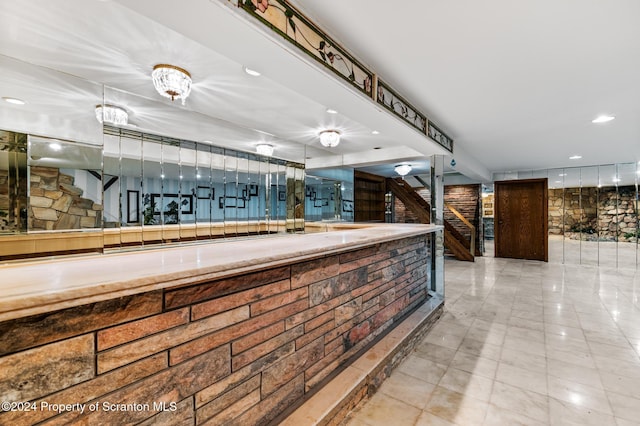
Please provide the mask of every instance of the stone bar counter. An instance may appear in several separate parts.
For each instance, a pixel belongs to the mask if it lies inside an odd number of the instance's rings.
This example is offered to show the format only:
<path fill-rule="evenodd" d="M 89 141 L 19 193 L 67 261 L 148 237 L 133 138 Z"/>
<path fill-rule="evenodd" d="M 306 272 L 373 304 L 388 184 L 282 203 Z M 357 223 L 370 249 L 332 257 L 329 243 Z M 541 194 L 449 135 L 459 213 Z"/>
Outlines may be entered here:
<path fill-rule="evenodd" d="M 434 225 L 348 225 L 331 225 L 333 231 L 238 240 L 123 253 L 42 260 L 0 265 L 0 403 L 0 424 L 14 425 L 121 424 L 228 424 L 249 425 L 266 424 L 282 417 L 319 389 L 362 352 L 430 298 L 431 233 L 442 228 Z"/>

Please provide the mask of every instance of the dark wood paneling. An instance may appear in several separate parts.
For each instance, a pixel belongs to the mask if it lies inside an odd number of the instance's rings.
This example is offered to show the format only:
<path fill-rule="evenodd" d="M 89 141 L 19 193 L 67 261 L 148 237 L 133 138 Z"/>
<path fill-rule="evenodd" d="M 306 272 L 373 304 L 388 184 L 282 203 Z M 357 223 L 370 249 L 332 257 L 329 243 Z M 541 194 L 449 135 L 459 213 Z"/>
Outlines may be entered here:
<path fill-rule="evenodd" d="M 354 175 L 354 220 L 357 222 L 385 222 L 385 178 L 383 177 L 363 172 L 356 171 Z"/>
<path fill-rule="evenodd" d="M 501 257 L 548 261 L 547 179 L 532 179 L 526 180 L 495 182 L 495 257 Z"/>

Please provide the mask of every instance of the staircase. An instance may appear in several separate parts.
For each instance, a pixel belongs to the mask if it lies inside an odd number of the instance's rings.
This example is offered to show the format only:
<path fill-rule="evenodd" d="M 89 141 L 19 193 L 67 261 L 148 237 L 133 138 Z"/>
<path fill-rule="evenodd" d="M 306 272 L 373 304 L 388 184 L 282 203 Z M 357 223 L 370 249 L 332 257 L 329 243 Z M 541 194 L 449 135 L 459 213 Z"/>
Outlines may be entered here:
<path fill-rule="evenodd" d="M 474 255 L 475 249 L 475 227 L 471 224 L 450 206 L 445 205 L 468 226 L 471 228 L 471 241 L 467 240 L 448 220 L 444 219 L 444 245 L 454 256 L 457 260 L 469 261 L 473 262 L 475 259 Z M 431 209 L 430 204 L 421 196 L 408 184 L 400 178 L 394 179 L 387 179 L 387 189 L 393 193 L 413 214 L 415 214 L 420 222 L 426 224 L 430 223 Z"/>

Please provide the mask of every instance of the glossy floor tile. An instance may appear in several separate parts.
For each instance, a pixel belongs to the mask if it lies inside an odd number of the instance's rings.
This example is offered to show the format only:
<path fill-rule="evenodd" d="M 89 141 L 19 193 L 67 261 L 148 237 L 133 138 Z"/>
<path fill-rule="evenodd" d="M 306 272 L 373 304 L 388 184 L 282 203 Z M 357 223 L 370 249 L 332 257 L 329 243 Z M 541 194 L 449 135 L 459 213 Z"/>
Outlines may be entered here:
<path fill-rule="evenodd" d="M 620 269 L 482 257 L 471 263 L 446 259 L 445 272 L 446 287 L 445 312 L 437 323 L 371 399 L 357 408 L 343 423 L 348 426 L 481 425 L 583 425 L 613 426 L 640 425 L 640 273 L 633 269 Z"/>

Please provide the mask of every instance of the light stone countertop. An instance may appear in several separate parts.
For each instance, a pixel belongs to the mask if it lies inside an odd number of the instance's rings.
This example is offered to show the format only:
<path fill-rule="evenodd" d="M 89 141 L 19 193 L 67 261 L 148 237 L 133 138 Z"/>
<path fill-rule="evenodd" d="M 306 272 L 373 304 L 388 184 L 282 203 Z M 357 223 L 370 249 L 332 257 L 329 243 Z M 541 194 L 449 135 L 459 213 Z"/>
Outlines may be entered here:
<path fill-rule="evenodd" d="M 330 224 L 334 231 L 302 234 L 267 236 L 229 240 L 136 251 L 30 261 L 22 263 L 9 263 L 0 266 L 0 321 L 23 317 L 158 289 L 191 284 L 195 278 L 199 281 L 219 278 L 241 274 L 380 243 L 433 232 L 443 227 L 434 225 L 406 224 Z"/>

